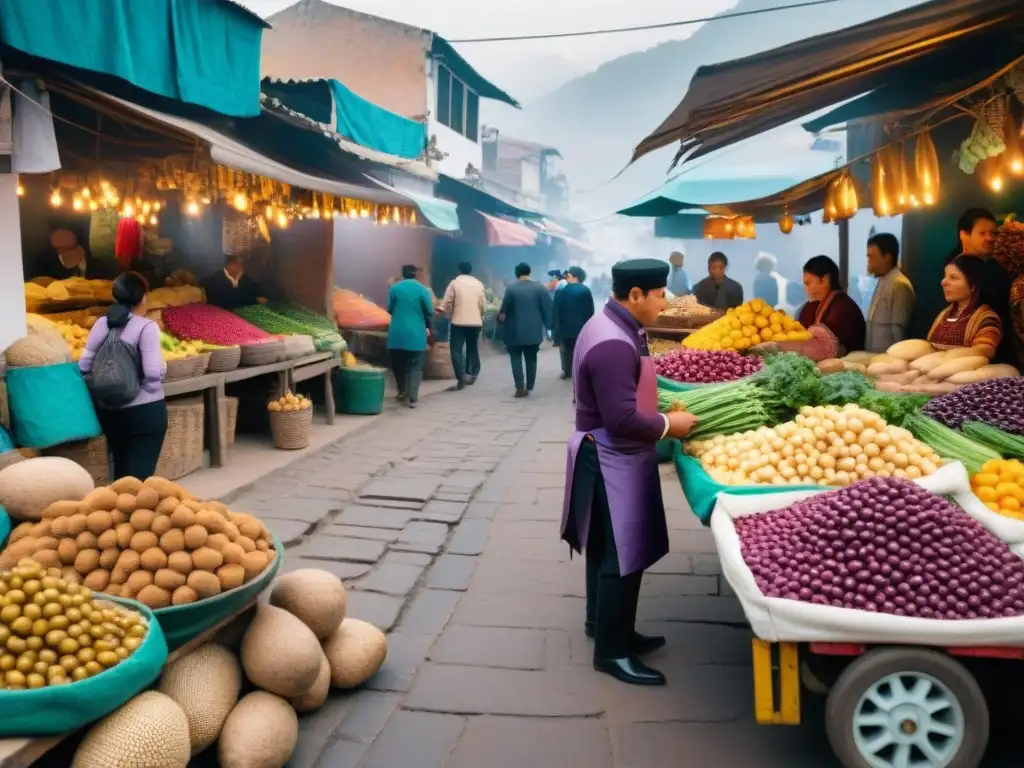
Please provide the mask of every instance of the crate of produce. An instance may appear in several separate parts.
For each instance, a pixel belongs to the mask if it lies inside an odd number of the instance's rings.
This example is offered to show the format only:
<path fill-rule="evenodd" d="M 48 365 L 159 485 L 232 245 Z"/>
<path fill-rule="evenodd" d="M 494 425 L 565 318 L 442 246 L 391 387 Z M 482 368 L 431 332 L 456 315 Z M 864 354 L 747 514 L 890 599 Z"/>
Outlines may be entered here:
<path fill-rule="evenodd" d="M 382 413 L 386 388 L 386 369 L 366 365 L 337 368 L 332 376 L 335 398 L 336 412 L 340 414 L 357 415 L 374 415 Z"/>
<path fill-rule="evenodd" d="M 168 401 L 168 427 L 157 463 L 155 475 L 174 481 L 201 468 L 203 461 L 204 417 L 205 409 L 201 400 L 185 399 L 180 401 Z"/>
<path fill-rule="evenodd" d="M 84 441 L 80 441 L 52 447 L 44 451 L 44 455 L 63 457 L 75 462 L 87 470 L 97 485 L 104 485 L 110 482 L 110 459 L 107 441 L 104 435 Z"/>
<path fill-rule="evenodd" d="M 268 408 L 271 433 L 275 447 L 282 450 L 298 450 L 308 447 L 311 437 L 313 408 L 310 400 L 301 395 L 297 396 L 287 391 L 283 396 L 269 403 Z"/>
<path fill-rule="evenodd" d="M 226 347 L 215 347 L 209 348 L 210 359 L 207 368 L 207 373 L 220 373 L 232 371 L 239 367 L 241 359 L 241 347 L 237 346 L 230 346 Z"/>

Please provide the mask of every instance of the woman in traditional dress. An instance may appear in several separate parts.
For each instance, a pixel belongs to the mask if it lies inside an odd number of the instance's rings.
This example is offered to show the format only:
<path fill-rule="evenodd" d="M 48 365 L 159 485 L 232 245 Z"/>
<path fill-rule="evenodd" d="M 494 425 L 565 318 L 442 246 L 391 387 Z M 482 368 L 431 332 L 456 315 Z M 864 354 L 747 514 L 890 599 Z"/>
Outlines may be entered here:
<path fill-rule="evenodd" d="M 989 306 L 981 302 L 980 295 L 985 266 L 984 260 L 975 256 L 961 255 L 946 265 L 944 278 L 941 283 L 944 296 L 949 306 L 938 315 L 928 334 L 928 341 L 939 347 L 970 347 L 991 360 L 1000 345 L 1003 335 L 1002 323 L 997 313 Z"/>
<path fill-rule="evenodd" d="M 855 301 L 841 289 L 839 266 L 830 257 L 819 255 L 809 260 L 803 267 L 803 283 L 808 299 L 797 319 L 806 328 L 823 327 L 835 338 L 837 349 L 833 357 L 840 357 L 852 352 L 864 349 L 866 324 L 862 311 Z"/>

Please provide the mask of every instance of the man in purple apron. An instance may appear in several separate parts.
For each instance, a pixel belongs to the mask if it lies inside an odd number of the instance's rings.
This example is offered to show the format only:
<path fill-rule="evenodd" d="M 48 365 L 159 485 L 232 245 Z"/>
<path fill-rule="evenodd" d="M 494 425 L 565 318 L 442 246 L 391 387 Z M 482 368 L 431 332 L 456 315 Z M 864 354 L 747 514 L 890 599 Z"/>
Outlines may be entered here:
<path fill-rule="evenodd" d="M 595 638 L 593 667 L 629 684 L 664 685 L 664 675 L 640 662 L 637 657 L 665 645 L 663 637 L 645 637 L 634 630 L 642 573 L 669 551 L 668 533 L 661 491 L 656 442 L 666 437 L 684 438 L 696 422 L 693 416 L 685 412 L 658 414 L 656 377 L 644 330 L 667 306 L 665 295 L 669 265 L 658 260 L 640 259 L 621 262 L 612 268 L 613 299 L 586 323 L 577 340 L 573 363 L 574 392 L 576 400 L 576 430 L 569 441 L 561 536 L 576 552 L 585 553 L 587 570 L 586 633 Z"/>

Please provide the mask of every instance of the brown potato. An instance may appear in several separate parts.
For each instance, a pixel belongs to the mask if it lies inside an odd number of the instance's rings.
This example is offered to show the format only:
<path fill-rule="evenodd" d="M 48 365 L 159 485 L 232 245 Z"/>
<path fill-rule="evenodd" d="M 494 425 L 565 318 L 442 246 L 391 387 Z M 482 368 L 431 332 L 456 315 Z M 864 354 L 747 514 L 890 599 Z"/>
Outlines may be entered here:
<path fill-rule="evenodd" d="M 181 586 L 174 590 L 172 597 L 172 605 L 180 605 L 193 603 L 198 600 L 198 595 L 191 587 L 185 586 Z"/>
<path fill-rule="evenodd" d="M 270 548 L 269 542 L 265 539 L 261 537 L 256 543 L 257 550 L 261 552 L 267 552 Z"/>
<path fill-rule="evenodd" d="M 117 566 L 115 566 L 111 571 L 111 575 L 109 583 L 109 586 L 120 586 L 124 584 L 128 577 L 128 573 L 123 569 Z"/>
<path fill-rule="evenodd" d="M 0 568 L 8 569 L 16 566 L 19 560 L 25 557 L 31 556 L 38 548 L 36 538 L 31 536 L 25 536 L 5 549 L 0 555 Z"/>
<path fill-rule="evenodd" d="M 201 547 L 192 553 L 192 560 L 194 569 L 213 572 L 223 564 L 224 560 L 223 555 L 212 548 L 206 547 Z"/>
<path fill-rule="evenodd" d="M 229 521 L 225 521 L 224 524 L 223 533 L 227 536 L 230 541 L 234 542 L 239 538 L 240 534 L 238 527 L 233 523 Z"/>
<path fill-rule="evenodd" d="M 183 530 L 194 524 L 196 520 L 196 515 L 195 511 L 185 505 L 178 505 L 170 515 L 171 522 L 174 527 Z"/>
<path fill-rule="evenodd" d="M 98 510 L 89 513 L 87 516 L 87 530 L 92 533 L 97 537 L 103 533 L 112 529 L 113 525 L 112 517 L 110 511 L 102 510 Z"/>
<path fill-rule="evenodd" d="M 56 550 L 60 540 L 52 536 L 41 536 L 37 538 L 37 549 L 49 549 Z"/>
<path fill-rule="evenodd" d="M 134 477 L 124 477 L 115 481 L 109 486 L 111 490 L 120 495 L 125 494 L 136 495 L 143 490 L 143 485 L 142 481 Z"/>
<path fill-rule="evenodd" d="M 56 550 L 52 549 L 39 549 L 32 554 L 32 557 L 36 562 L 45 567 L 59 567 L 61 563 L 60 558 Z"/>
<path fill-rule="evenodd" d="M 135 530 L 129 521 L 118 525 L 115 530 L 117 537 L 117 544 L 122 549 L 128 549 L 135 532 Z"/>
<path fill-rule="evenodd" d="M 199 598 L 203 599 L 215 596 L 221 592 L 220 581 L 216 575 L 207 571 L 195 570 L 187 577 L 187 586 L 194 590 Z"/>
<path fill-rule="evenodd" d="M 204 546 L 208 538 L 208 533 L 206 528 L 199 524 L 195 524 L 184 530 L 184 543 L 186 548 L 190 550 L 195 550 Z"/>
<path fill-rule="evenodd" d="M 99 565 L 103 569 L 110 571 L 115 567 L 119 560 L 121 552 L 117 547 L 101 550 Z"/>
<path fill-rule="evenodd" d="M 31 535 L 38 538 L 52 535 L 52 520 L 43 520 L 34 524 L 31 529 L 30 534 Z"/>
<path fill-rule="evenodd" d="M 102 591 L 108 586 L 110 578 L 110 572 L 103 569 L 96 569 L 87 574 L 83 580 L 85 586 L 95 591 Z"/>
<path fill-rule="evenodd" d="M 170 569 L 166 568 L 157 571 L 154 576 L 154 584 L 157 586 L 172 592 L 186 583 L 186 575 Z"/>
<path fill-rule="evenodd" d="M 255 542 L 261 537 L 263 530 L 262 524 L 250 516 L 246 515 L 245 517 L 250 519 L 240 521 L 236 518 L 235 523 L 238 527 L 240 535 L 250 539 Z"/>
<path fill-rule="evenodd" d="M 231 543 L 227 536 L 222 533 L 217 533 L 209 536 L 209 537 L 205 545 L 218 551 L 223 551 L 224 546 Z"/>
<path fill-rule="evenodd" d="M 155 512 L 151 510 L 143 508 L 138 508 L 130 516 L 129 521 L 136 532 L 149 531 L 155 516 Z"/>
<path fill-rule="evenodd" d="M 144 488 L 136 494 L 136 509 L 154 509 L 160 504 L 160 497 L 158 493 L 151 488 Z"/>
<path fill-rule="evenodd" d="M 183 530 L 172 528 L 166 532 L 160 537 L 159 544 L 160 548 L 168 554 L 179 552 L 185 549 L 185 538 Z"/>
<path fill-rule="evenodd" d="M 152 531 L 139 531 L 134 534 L 131 540 L 130 548 L 141 554 L 147 550 L 158 545 L 158 538 Z"/>
<path fill-rule="evenodd" d="M 238 564 L 228 564 L 220 567 L 217 571 L 217 576 L 220 582 L 222 591 L 227 591 L 240 586 L 245 582 L 245 571 L 242 565 Z"/>
<path fill-rule="evenodd" d="M 167 567 L 172 570 L 185 575 L 189 574 L 193 569 L 192 557 L 190 553 L 183 551 L 177 551 L 169 555 Z"/>
<path fill-rule="evenodd" d="M 118 548 L 119 544 L 117 531 L 113 529 L 107 530 L 99 535 L 97 540 L 98 548 L 102 550 L 109 550 Z"/>
<path fill-rule="evenodd" d="M 130 549 L 121 552 L 117 562 L 116 567 L 122 569 L 127 576 L 139 569 L 141 564 L 141 557 L 139 553 Z"/>
<path fill-rule="evenodd" d="M 71 565 L 74 563 L 79 551 L 78 547 L 74 539 L 66 538 L 59 542 L 57 550 L 60 562 L 64 565 Z"/>
<path fill-rule="evenodd" d="M 42 512 L 42 518 L 47 519 L 54 519 L 62 517 L 66 517 L 77 514 L 81 511 L 81 503 L 76 501 L 59 501 L 51 504 Z"/>
<path fill-rule="evenodd" d="M 70 583 L 81 584 L 82 578 L 74 568 L 73 566 L 63 566 L 61 579 L 62 578 Z"/>
<path fill-rule="evenodd" d="M 100 510 L 109 511 L 115 508 L 117 501 L 118 495 L 108 487 L 101 487 L 93 490 L 82 499 L 81 504 L 81 510 L 87 514 L 91 512 Z"/>
<path fill-rule="evenodd" d="M 100 552 L 95 549 L 86 549 L 80 550 L 75 560 L 74 566 L 76 571 L 83 577 L 95 570 L 99 567 Z"/>
<path fill-rule="evenodd" d="M 98 549 L 98 537 L 90 531 L 85 531 L 76 537 L 76 543 L 78 544 L 79 550 L 86 549 Z"/>
<path fill-rule="evenodd" d="M 224 527 L 227 522 L 221 515 L 208 509 L 204 509 L 196 514 L 196 522 L 210 533 L 220 533 L 224 531 Z"/>
<path fill-rule="evenodd" d="M 136 596 L 143 589 L 153 583 L 153 574 L 148 571 L 142 570 L 136 570 L 128 576 L 125 586 L 131 590 Z"/>
<path fill-rule="evenodd" d="M 116 499 L 115 510 L 130 514 L 138 507 L 137 503 L 136 496 L 128 493 L 122 493 Z"/>
<path fill-rule="evenodd" d="M 226 564 L 234 564 L 241 565 L 245 552 L 239 544 L 227 542 L 220 551 Z"/>
<path fill-rule="evenodd" d="M 149 585 L 140 590 L 136 597 L 137 600 L 152 609 L 157 609 L 167 607 L 171 604 L 171 594 L 166 590 L 154 585 Z"/>
<path fill-rule="evenodd" d="M 150 528 L 151 531 L 159 537 L 162 536 L 173 528 L 169 516 L 163 514 L 159 514 L 154 519 Z"/>
<path fill-rule="evenodd" d="M 123 512 L 118 510 L 115 510 L 110 513 L 112 522 L 115 527 L 119 525 L 128 521 L 129 517 L 128 513 Z"/>
<path fill-rule="evenodd" d="M 87 530 L 87 516 L 81 513 L 77 513 L 68 517 L 68 535 L 76 537 Z"/>
<path fill-rule="evenodd" d="M 154 573 L 162 568 L 166 567 L 168 558 L 166 553 L 158 547 L 153 547 L 143 552 L 141 556 L 141 564 L 143 568 Z"/>
<path fill-rule="evenodd" d="M 203 504 L 195 500 L 186 499 L 181 502 L 181 504 L 191 510 L 195 513 L 203 509 Z"/>
<path fill-rule="evenodd" d="M 68 517 L 60 517 L 51 519 L 50 534 L 59 538 L 62 538 L 67 535 L 68 525 Z M 13 530 L 8 541 L 12 543 L 30 531 L 33 526 L 29 523 L 23 523 Z"/>
<path fill-rule="evenodd" d="M 157 505 L 156 510 L 159 514 L 167 515 L 169 516 L 180 504 L 179 500 L 175 497 L 169 497 L 161 500 L 161 502 Z"/>
<path fill-rule="evenodd" d="M 246 581 L 252 580 L 264 571 L 269 564 L 268 553 L 257 551 L 246 553 L 243 557 L 242 565 L 245 571 Z"/>
<path fill-rule="evenodd" d="M 203 505 L 207 508 L 223 516 L 227 516 L 230 511 L 226 505 L 218 501 L 208 501 Z"/>

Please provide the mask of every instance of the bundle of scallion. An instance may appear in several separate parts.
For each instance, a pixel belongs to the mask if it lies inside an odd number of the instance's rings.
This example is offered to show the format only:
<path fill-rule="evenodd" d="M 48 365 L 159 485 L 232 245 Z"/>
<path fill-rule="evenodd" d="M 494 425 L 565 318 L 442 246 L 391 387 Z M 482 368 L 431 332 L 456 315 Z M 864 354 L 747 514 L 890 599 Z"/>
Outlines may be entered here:
<path fill-rule="evenodd" d="M 951 429 L 922 413 L 917 413 L 906 417 L 903 427 L 912 433 L 914 437 L 928 445 L 942 457 L 962 462 L 972 475 L 978 472 L 983 464 L 990 460 L 1002 458 L 999 453 L 988 446 L 980 443 L 961 433 Z"/>
<path fill-rule="evenodd" d="M 962 425 L 961 430 L 966 436 L 998 452 L 1005 458 L 1024 458 L 1024 437 L 1006 432 L 985 422 L 969 421 Z"/>
<path fill-rule="evenodd" d="M 750 385 L 743 382 L 698 388 L 682 392 L 659 390 L 659 410 L 664 412 L 681 408 L 698 418 L 698 424 L 688 437 L 697 438 L 723 434 L 732 434 L 758 428 L 769 422 L 769 415 L 764 408 L 756 390 Z"/>

